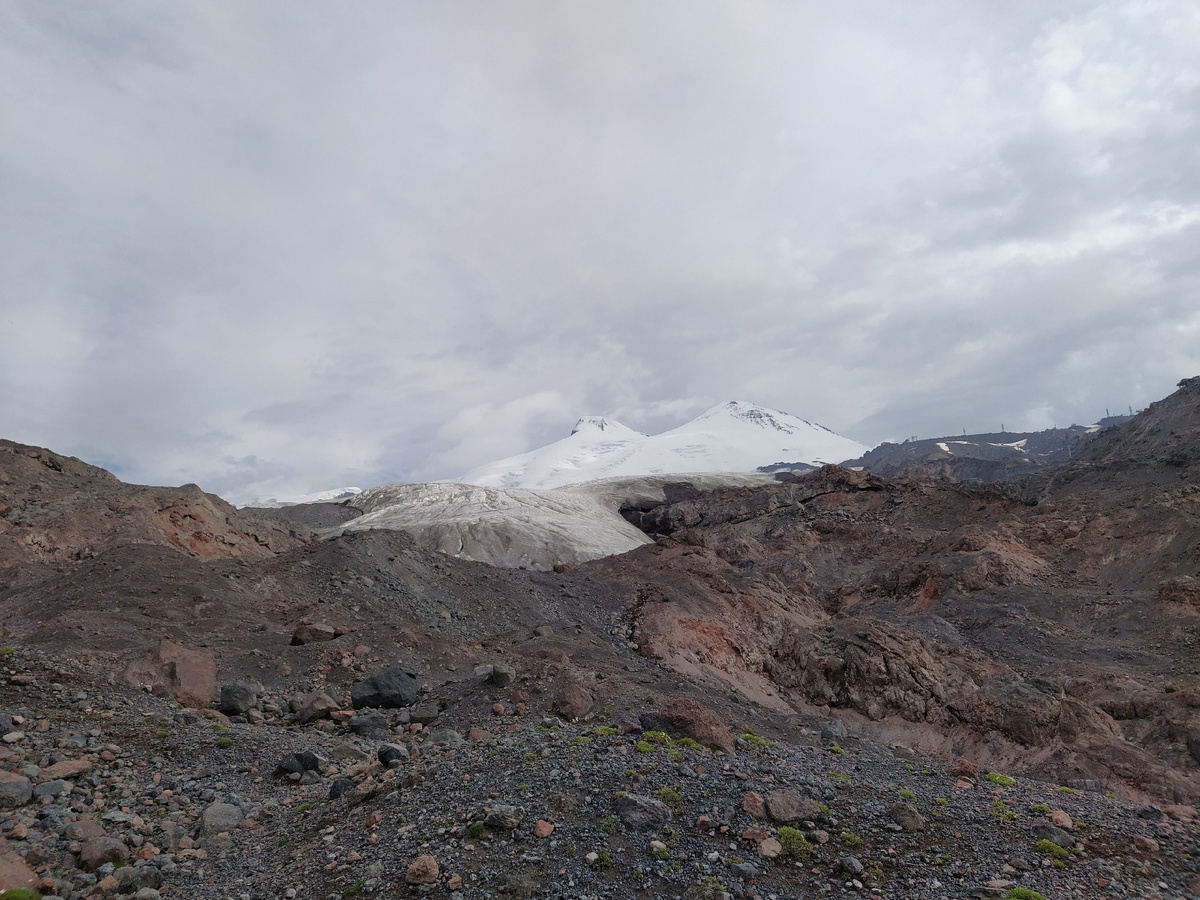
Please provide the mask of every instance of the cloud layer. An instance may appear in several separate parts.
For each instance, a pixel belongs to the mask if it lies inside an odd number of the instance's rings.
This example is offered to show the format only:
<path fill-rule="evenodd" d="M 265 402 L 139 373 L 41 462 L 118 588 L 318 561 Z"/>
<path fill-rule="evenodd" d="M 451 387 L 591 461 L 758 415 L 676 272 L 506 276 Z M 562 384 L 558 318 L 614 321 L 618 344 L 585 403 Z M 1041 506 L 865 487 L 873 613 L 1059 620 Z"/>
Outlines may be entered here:
<path fill-rule="evenodd" d="M 668 428 L 723 399 L 744 398 L 812 419 L 863 442 L 1007 427 L 1012 430 L 1082 422 L 1160 397 L 1200 368 L 1200 14 L 1188 0 L 1103 3 L 671 2 L 294 4 L 15 2 L 0 6 L 0 435 L 76 454 L 138 482 L 194 482 L 231 498 L 443 477 L 563 436 L 580 414 L 605 414 L 646 432 Z"/>

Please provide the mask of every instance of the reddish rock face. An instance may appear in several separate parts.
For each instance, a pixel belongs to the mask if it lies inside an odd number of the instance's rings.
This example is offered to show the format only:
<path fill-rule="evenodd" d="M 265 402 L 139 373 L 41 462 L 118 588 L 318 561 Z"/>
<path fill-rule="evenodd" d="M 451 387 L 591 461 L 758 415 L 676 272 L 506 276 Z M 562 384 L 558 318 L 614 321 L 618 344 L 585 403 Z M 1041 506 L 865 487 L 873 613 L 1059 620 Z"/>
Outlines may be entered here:
<path fill-rule="evenodd" d="M 149 660 L 133 664 L 125 671 L 124 681 L 134 687 L 148 687 L 168 690 L 182 705 L 193 708 L 207 708 L 212 704 L 218 689 L 216 657 L 211 651 L 193 650 L 164 639 Z"/>
<path fill-rule="evenodd" d="M 653 730 L 663 730 L 677 737 L 689 737 L 707 748 L 731 753 L 734 749 L 734 737 L 731 729 L 723 723 L 703 704 L 690 698 L 677 698 L 659 709 L 642 713 L 641 717 L 644 725 Z"/>

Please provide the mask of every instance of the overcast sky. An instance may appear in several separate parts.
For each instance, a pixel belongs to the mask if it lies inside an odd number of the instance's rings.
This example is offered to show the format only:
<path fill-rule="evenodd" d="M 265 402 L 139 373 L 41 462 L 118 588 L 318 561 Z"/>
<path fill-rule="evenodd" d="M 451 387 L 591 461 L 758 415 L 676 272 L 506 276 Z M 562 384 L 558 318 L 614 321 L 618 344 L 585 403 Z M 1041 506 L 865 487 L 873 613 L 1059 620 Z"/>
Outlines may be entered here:
<path fill-rule="evenodd" d="M 1200 369 L 1200 12 L 1195 0 L 1094 3 L 1024 0 L 825 2 L 294 2 L 60 2 L 0 0 L 0 437 L 47 446 L 108 467 L 127 481 L 198 484 L 236 501 L 342 486 L 441 478 L 564 437 L 581 414 L 607 415 L 649 433 L 674 426 L 725 399 L 746 399 L 811 419 L 862 442 L 1083 423 L 1158 399 Z"/>

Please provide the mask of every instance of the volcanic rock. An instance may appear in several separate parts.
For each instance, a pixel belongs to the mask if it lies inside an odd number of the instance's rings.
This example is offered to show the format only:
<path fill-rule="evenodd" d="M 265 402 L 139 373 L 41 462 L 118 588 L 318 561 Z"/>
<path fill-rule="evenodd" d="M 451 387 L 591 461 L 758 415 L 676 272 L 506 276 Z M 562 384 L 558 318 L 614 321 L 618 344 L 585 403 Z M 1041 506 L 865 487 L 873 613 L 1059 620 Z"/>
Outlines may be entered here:
<path fill-rule="evenodd" d="M 382 708 L 395 708 L 411 706 L 416 700 L 419 694 L 419 686 L 411 672 L 399 667 L 393 667 L 375 674 L 353 686 L 351 694 L 353 708 L 358 709 L 369 707 Z"/>

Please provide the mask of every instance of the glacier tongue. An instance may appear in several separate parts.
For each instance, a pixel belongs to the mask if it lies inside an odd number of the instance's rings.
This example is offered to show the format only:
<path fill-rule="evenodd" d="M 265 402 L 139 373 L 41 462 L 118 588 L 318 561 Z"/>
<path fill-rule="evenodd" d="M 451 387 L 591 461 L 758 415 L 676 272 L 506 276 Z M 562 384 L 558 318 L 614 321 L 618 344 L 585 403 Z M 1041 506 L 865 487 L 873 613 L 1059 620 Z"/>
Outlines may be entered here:
<path fill-rule="evenodd" d="M 665 487 L 674 477 L 613 478 L 546 490 L 478 486 L 448 482 L 388 485 L 366 490 L 347 501 L 364 515 L 319 533 L 325 538 L 374 528 L 407 531 L 420 547 L 497 566 L 548 570 L 559 564 L 572 564 L 632 550 L 652 540 L 620 515 L 620 508 L 665 501 Z M 765 474 L 741 475 L 700 475 L 687 479 L 697 490 L 770 483 L 774 480 Z"/>
<path fill-rule="evenodd" d="M 682 426 L 656 435 L 646 435 L 612 420 L 596 416 L 582 417 L 568 437 L 538 449 L 472 469 L 457 479 L 459 483 L 501 487 L 544 489 L 610 477 L 717 472 L 752 472 L 760 467 L 783 463 L 801 463 L 817 466 L 857 458 L 870 449 L 819 425 L 780 411 L 741 401 L 731 401 L 716 405 Z"/>

